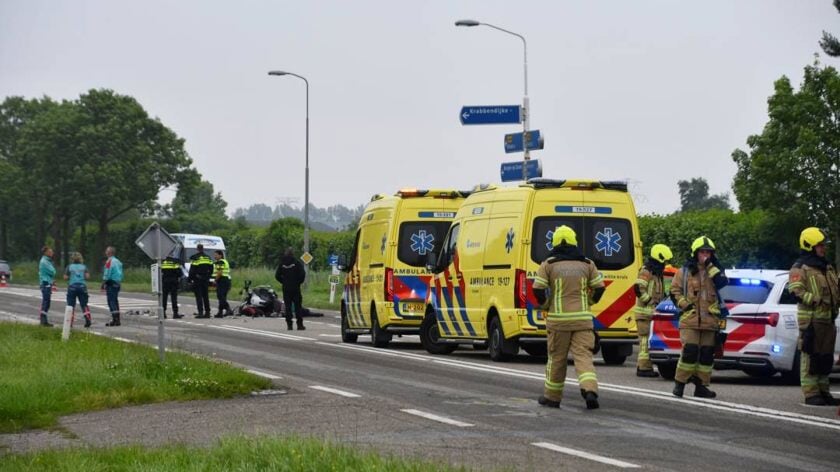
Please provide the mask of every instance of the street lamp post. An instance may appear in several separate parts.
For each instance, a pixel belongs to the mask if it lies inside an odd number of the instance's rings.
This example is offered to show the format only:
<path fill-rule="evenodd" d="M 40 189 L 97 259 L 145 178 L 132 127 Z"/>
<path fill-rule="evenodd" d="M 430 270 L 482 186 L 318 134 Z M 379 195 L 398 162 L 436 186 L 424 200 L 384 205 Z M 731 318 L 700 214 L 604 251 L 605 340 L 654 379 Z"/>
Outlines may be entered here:
<path fill-rule="evenodd" d="M 524 54 L 524 93 L 522 110 L 523 116 L 523 143 L 524 153 L 523 172 L 523 180 L 527 182 L 528 172 L 527 167 L 527 163 L 530 159 L 530 152 L 526 138 L 526 134 L 529 131 L 530 113 L 528 91 L 527 53 L 527 43 L 525 38 L 519 34 L 494 25 L 474 20 L 467 19 L 454 22 L 456 26 L 473 27 L 483 25 L 517 37 L 522 41 Z"/>
<path fill-rule="evenodd" d="M 306 143 L 305 166 L 305 196 L 304 219 L 304 253 L 309 253 L 309 245 L 309 82 L 305 77 L 291 72 L 283 71 L 270 71 L 267 75 L 276 76 L 283 76 L 287 75 L 296 77 L 303 80 L 306 85 Z M 305 265 L 308 269 L 308 264 Z"/>

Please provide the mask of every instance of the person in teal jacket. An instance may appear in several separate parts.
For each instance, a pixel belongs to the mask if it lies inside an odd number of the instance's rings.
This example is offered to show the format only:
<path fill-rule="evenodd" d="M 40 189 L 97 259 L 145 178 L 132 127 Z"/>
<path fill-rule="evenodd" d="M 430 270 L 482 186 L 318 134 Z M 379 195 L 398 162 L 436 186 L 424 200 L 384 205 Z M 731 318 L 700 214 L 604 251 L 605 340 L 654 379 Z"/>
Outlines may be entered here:
<path fill-rule="evenodd" d="M 54 284 L 54 280 L 56 271 L 52 261 L 53 251 L 49 246 L 43 246 L 41 250 L 42 256 L 39 263 L 39 281 L 42 297 L 42 301 L 40 311 L 40 325 L 47 327 L 54 326 L 49 322 L 47 314 L 50 308 L 52 288 Z"/>
<path fill-rule="evenodd" d="M 115 248 L 112 246 L 107 246 L 105 254 L 107 258 L 105 264 L 103 274 L 103 287 L 106 291 L 106 296 L 110 312 L 112 316 L 112 321 L 106 323 L 106 326 L 121 326 L 118 296 L 123 278 L 123 267 L 121 262 L 115 256 Z"/>
<path fill-rule="evenodd" d="M 86 281 L 89 277 L 89 273 L 83 262 L 83 258 L 81 254 L 77 252 L 72 255 L 72 263 L 68 265 L 65 271 L 64 279 L 68 280 L 67 301 L 67 305 L 75 308 L 77 298 L 83 312 L 85 320 L 85 328 L 91 327 L 92 320 L 89 306 L 88 305 L 88 294 Z"/>

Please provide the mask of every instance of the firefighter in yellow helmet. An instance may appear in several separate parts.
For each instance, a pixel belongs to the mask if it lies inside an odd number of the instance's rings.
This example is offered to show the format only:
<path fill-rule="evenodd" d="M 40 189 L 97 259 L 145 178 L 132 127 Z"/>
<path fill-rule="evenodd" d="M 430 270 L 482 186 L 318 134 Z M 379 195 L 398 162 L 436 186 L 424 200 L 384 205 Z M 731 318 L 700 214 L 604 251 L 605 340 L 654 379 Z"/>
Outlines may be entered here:
<path fill-rule="evenodd" d="M 826 237 L 818 228 L 810 227 L 802 231 L 800 237 L 801 254 L 790 269 L 788 289 L 798 300 L 797 315 L 799 329 L 800 369 L 800 382 L 806 405 L 814 406 L 837 405 L 837 401 L 830 393 L 829 376 L 832 370 L 833 356 L 836 334 L 835 322 L 840 306 L 840 289 L 836 270 L 826 259 Z"/>
<path fill-rule="evenodd" d="M 715 255 L 716 248 L 712 240 L 702 235 L 691 244 L 691 257 L 673 278 L 670 291 L 672 299 L 681 312 L 679 326 L 682 350 L 676 371 L 673 394 L 678 397 L 682 397 L 686 383 L 692 380 L 695 385 L 694 397 L 713 398 L 717 395 L 709 389 L 714 361 L 715 343 L 721 319 L 720 301 L 718 297 L 718 290 L 727 284 L 727 280 L 723 269 Z"/>
<path fill-rule="evenodd" d="M 639 353 L 637 359 L 637 376 L 653 378 L 660 376 L 653 369 L 650 359 L 648 346 L 652 316 L 655 309 L 665 296 L 663 277 L 666 262 L 673 258 L 671 249 L 663 244 L 654 244 L 651 249 L 649 258 L 645 263 L 639 273 L 634 286 L 637 300 L 634 310 L 635 318 L 639 339 Z"/>
<path fill-rule="evenodd" d="M 573 356 L 581 393 L 588 409 L 598 408 L 598 384 L 593 362 L 596 339 L 593 329 L 593 314 L 590 306 L 599 301 L 604 291 L 603 277 L 593 262 L 585 257 L 577 245 L 576 234 L 572 228 L 564 225 L 555 229 L 552 239 L 553 248 L 548 257 L 539 267 L 533 286 L 534 295 L 542 308 L 546 310 L 546 322 L 548 357 L 545 373 L 544 394 L 537 399 L 540 405 L 559 408 L 563 392 L 569 351 Z"/>

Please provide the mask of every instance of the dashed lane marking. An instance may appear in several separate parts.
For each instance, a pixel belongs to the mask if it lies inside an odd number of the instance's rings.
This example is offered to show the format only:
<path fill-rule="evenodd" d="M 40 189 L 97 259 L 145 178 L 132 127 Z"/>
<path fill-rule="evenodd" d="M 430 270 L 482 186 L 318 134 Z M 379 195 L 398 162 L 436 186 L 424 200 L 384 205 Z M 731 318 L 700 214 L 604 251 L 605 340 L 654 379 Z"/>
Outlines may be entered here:
<path fill-rule="evenodd" d="M 455 426 L 462 427 L 470 427 L 474 426 L 474 424 L 463 422 L 446 417 L 434 414 L 413 409 L 401 409 L 402 412 L 421 417 L 434 421 Z"/>
<path fill-rule="evenodd" d="M 268 331 L 259 330 L 229 325 L 223 325 L 219 326 L 213 325 L 206 325 L 206 326 L 220 329 L 264 336 L 283 339 L 299 341 L 303 340 L 312 341 L 312 338 L 285 334 Z"/>
<path fill-rule="evenodd" d="M 330 393 L 349 398 L 357 398 L 361 397 L 361 395 L 333 388 L 322 386 L 314 385 L 309 387 L 309 388 Z"/>
<path fill-rule="evenodd" d="M 621 468 L 639 468 L 640 466 L 635 464 L 615 459 L 565 447 L 550 443 L 544 442 L 540 442 L 538 443 L 530 443 L 534 446 L 562 453 L 613 466 Z"/>
<path fill-rule="evenodd" d="M 246 369 L 246 371 L 255 375 L 273 380 L 283 379 L 282 378 L 282 377 L 272 374 L 264 372 L 251 369 Z"/>

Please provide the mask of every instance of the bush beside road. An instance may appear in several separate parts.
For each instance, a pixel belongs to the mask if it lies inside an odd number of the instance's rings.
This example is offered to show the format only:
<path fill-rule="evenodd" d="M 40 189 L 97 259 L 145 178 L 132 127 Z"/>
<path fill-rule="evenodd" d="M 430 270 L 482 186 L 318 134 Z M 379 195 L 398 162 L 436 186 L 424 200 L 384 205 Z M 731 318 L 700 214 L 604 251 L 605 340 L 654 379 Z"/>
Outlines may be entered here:
<path fill-rule="evenodd" d="M 159 363 L 156 350 L 141 345 L 129 344 L 81 332 L 75 333 L 70 342 L 61 342 L 61 330 L 13 323 L 0 323 L 0 432 L 11 432 L 31 428 L 47 428 L 55 425 L 58 417 L 66 414 L 132 405 L 178 400 L 229 398 L 270 387 L 270 381 L 226 364 L 198 358 L 183 353 L 168 353 L 166 363 Z"/>

